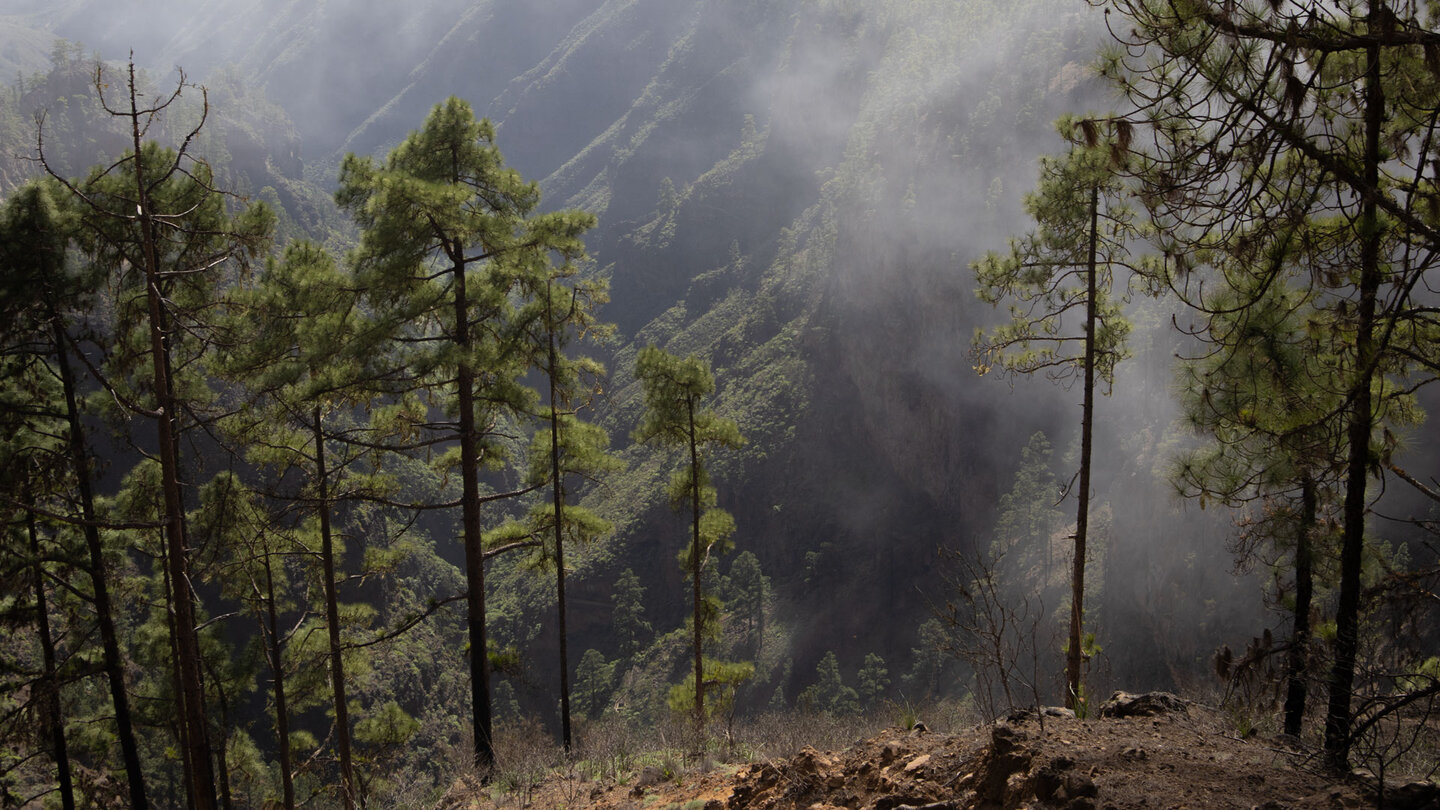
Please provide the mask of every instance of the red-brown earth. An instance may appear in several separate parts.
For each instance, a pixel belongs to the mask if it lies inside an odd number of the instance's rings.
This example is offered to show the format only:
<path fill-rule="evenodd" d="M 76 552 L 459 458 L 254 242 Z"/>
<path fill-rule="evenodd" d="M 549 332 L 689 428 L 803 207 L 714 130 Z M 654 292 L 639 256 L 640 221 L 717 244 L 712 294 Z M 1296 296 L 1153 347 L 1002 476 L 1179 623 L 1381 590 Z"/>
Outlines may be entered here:
<path fill-rule="evenodd" d="M 1106 702 L 1111 709 L 1096 719 L 1078 720 L 1060 711 L 1018 713 L 1007 719 L 951 735 L 918 729 L 888 730 L 839 752 L 820 752 L 808 747 L 785 759 L 667 775 L 654 768 L 617 780 L 590 781 L 579 775 L 553 773 L 522 794 L 456 787 L 441 806 L 449 810 L 518 807 L 614 810 L 932 810 L 1046 808 L 1073 810 L 1153 810 L 1157 808 L 1236 808 L 1240 810 L 1336 810 L 1377 806 L 1373 780 L 1327 774 L 1314 751 L 1299 750 L 1282 738 L 1242 737 L 1220 713 L 1159 692 L 1132 702 Z M 1391 788 L 1385 807 L 1438 808 L 1440 797 L 1432 783 Z"/>

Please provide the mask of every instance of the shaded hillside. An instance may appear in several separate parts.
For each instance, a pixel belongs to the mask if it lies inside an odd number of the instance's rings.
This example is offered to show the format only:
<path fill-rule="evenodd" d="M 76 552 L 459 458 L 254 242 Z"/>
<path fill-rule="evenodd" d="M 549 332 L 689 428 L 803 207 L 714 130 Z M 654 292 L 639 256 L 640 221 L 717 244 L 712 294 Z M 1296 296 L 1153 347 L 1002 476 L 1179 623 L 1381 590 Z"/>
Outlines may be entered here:
<path fill-rule="evenodd" d="M 1021 193 L 1033 183 L 1036 155 L 1057 145 L 1050 123 L 1058 113 L 1100 104 L 1084 68 L 1102 31 L 1087 6 L 998 0 L 906 3 L 593 0 L 546 4 L 433 0 L 396 19 L 375 4 L 149 2 L 146 13 L 117 24 L 104 3 L 74 0 L 35 13 L 31 21 L 114 57 L 133 47 L 142 63 L 182 65 L 215 88 L 215 107 L 266 108 L 243 88 L 225 96 L 226 75 L 243 76 L 293 119 L 236 115 L 219 126 L 243 190 L 277 201 L 300 233 L 320 231 L 338 245 L 332 208 L 299 180 L 328 185 L 340 150 L 382 154 L 447 94 L 464 95 L 498 121 L 500 149 L 526 175 L 542 178 L 548 206 L 582 206 L 602 219 L 589 241 L 595 272 L 610 279 L 613 300 L 604 315 L 621 326 L 600 416 L 621 448 L 639 415 L 638 390 L 628 375 L 635 350 L 648 343 L 709 358 L 717 370 L 719 408 L 748 434 L 747 449 L 717 460 L 719 498 L 739 522 L 738 549 L 754 551 L 773 583 L 772 623 L 753 697 L 795 696 L 826 651 L 835 650 L 847 674 L 871 651 L 907 672 L 931 604 L 944 598 L 935 549 L 984 545 L 1026 436 L 1043 428 L 1063 447 L 1076 419 L 1067 392 L 1044 384 L 976 378 L 968 352 L 974 326 L 996 316 L 974 303 L 968 262 L 1018 229 Z M 618 651 L 609 627 L 610 583 L 631 567 L 647 585 L 645 608 L 661 635 L 680 624 L 679 523 L 662 500 L 671 460 L 651 449 L 628 448 L 628 469 L 588 496 L 617 525 L 616 535 L 579 562 L 575 648 Z M 497 639 L 517 644 L 540 674 L 550 665 L 549 597 L 524 571 L 502 571 L 500 589 L 512 603 L 496 613 Z M 1229 577 L 1225 552 L 1199 529 L 1181 545 L 1154 551 L 1151 592 L 1099 601 L 1143 612 L 1154 590 L 1186 592 L 1188 582 Z M 1151 442 L 1126 457 L 1157 457 L 1169 416 L 1163 408 L 1130 422 L 1126 403 L 1163 401 L 1164 378 L 1117 395 L 1117 433 Z M 1161 513 L 1126 530 L 1140 542 L 1169 516 L 1160 485 L 1127 489 Z M 1171 685 L 1172 672 L 1194 672 L 1198 653 L 1185 649 L 1180 660 L 1146 665 L 1146 687 Z M 1252 631 L 1253 599 L 1211 623 L 1213 637 Z M 1147 637 L 1169 632 L 1116 615 L 1101 620 Z M 1208 598 L 1197 590 L 1176 609 L 1183 614 Z"/>
<path fill-rule="evenodd" d="M 235 71 L 224 71 L 207 77 L 203 94 L 192 88 L 176 101 L 180 114 L 147 134 L 156 139 L 181 138 L 180 127 L 192 127 L 206 115 L 197 139 L 197 153 L 214 169 L 219 185 L 238 199 L 256 198 L 265 201 L 279 215 L 278 241 L 308 237 L 338 247 L 346 242 L 349 223 L 342 220 L 327 190 L 305 179 L 300 139 L 287 113 Z M 0 192 L 6 192 L 45 171 L 38 159 L 37 138 L 43 137 L 46 162 L 54 172 L 67 177 L 79 176 L 103 160 L 119 155 L 128 147 L 130 136 L 119 119 L 106 112 L 96 92 L 96 61 L 83 45 L 61 41 L 54 43 L 45 68 L 27 72 L 14 84 L 0 90 L 0 139 L 7 147 L 0 155 Z M 113 105 L 113 91 L 127 67 L 124 62 L 106 62 L 101 80 Z M 142 86 L 151 91 L 178 77 L 141 69 L 138 76 Z"/>
<path fill-rule="evenodd" d="M 381 2 L 312 3 L 301 0 L 275 0 L 237 5 L 219 1 L 150 0 L 121 9 L 99 0 L 66 0 L 35 16 L 37 22 L 116 59 L 132 48 L 144 65 L 182 65 L 197 75 L 207 75 L 226 65 L 235 67 L 294 115 L 311 160 L 332 164 L 340 148 L 366 153 L 390 147 L 445 95 L 460 93 L 480 106 L 541 59 L 599 0 L 574 0 L 537 4 L 504 0 L 431 0 L 406 6 L 402 14 L 393 4 Z"/>
<path fill-rule="evenodd" d="M 590 146 L 583 160 L 598 165 L 585 181 L 572 168 L 549 179 L 560 188 L 578 188 L 568 202 L 597 205 L 612 216 L 595 243 L 600 264 L 612 273 L 616 301 L 610 310 L 640 345 L 653 340 L 681 353 L 698 352 L 715 360 L 725 412 L 746 427 L 752 446 L 726 464 L 721 502 L 738 515 L 741 547 L 753 549 L 773 578 L 787 635 L 759 678 L 781 677 L 778 667 L 793 656 L 792 681 L 754 686 L 756 697 L 782 687 L 794 696 L 827 648 L 839 650 L 847 670 L 875 650 L 888 661 L 909 662 L 928 604 L 941 598 L 935 549 L 942 544 L 962 547 L 986 537 L 1019 444 L 1036 427 L 1063 431 L 1063 392 L 1022 382 L 1026 405 L 1019 415 L 1011 388 L 970 372 L 969 335 L 988 316 L 971 302 L 967 263 L 983 247 L 996 245 L 1028 180 L 1030 160 L 1050 140 L 1050 117 L 1083 101 L 1081 20 L 1019 8 L 915 9 L 912 16 L 796 14 L 779 72 L 762 107 L 752 91 L 732 104 L 731 142 L 690 175 L 659 175 L 637 139 L 665 153 L 664 130 L 622 127 Z M 677 602 L 679 572 L 672 567 L 679 520 L 668 515 L 659 494 L 668 467 L 630 452 L 633 473 L 593 496 L 619 524 L 625 551 L 607 554 L 598 562 L 601 584 L 628 564 L 667 588 L 651 595 L 653 611 Z M 689 143 L 700 154 L 715 134 L 707 125 L 721 102 L 695 101 L 672 81 L 652 86 L 661 96 L 646 102 L 669 113 L 666 125 L 712 133 Z M 637 391 L 624 387 L 630 349 L 619 351 L 609 404 L 611 432 L 622 435 L 635 423 Z M 611 189 L 659 187 L 639 217 L 634 194 L 611 194 Z M 792 108 L 797 88 L 817 89 L 809 106 Z M 592 601 L 604 605 L 605 585 L 592 586 Z"/>

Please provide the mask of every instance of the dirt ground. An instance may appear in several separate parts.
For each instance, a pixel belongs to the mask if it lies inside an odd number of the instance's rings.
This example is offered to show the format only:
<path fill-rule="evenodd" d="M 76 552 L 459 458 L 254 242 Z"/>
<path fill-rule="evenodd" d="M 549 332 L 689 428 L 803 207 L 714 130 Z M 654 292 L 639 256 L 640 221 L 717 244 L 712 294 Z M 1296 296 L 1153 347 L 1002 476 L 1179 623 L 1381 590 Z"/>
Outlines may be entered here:
<path fill-rule="evenodd" d="M 457 789 L 443 806 L 450 810 L 499 810 L 506 807 L 593 808 L 600 810 L 927 810 L 1055 808 L 1070 810 L 1130 810 L 1134 808 L 1238 808 L 1242 810 L 1312 810 L 1375 807 L 1375 793 L 1361 780 L 1336 781 L 1326 776 L 1312 754 L 1294 752 L 1280 740 L 1242 739 L 1217 712 L 1159 693 L 1110 711 L 1111 716 L 1079 721 L 1058 711 L 1053 715 L 1021 714 L 958 734 L 939 734 L 920 729 L 886 731 L 837 753 L 806 748 L 786 759 L 669 776 L 651 770 L 620 781 L 593 782 L 553 774 L 523 798 Z M 1390 791 L 1385 807 L 1440 808 L 1440 795 L 1431 784 Z"/>

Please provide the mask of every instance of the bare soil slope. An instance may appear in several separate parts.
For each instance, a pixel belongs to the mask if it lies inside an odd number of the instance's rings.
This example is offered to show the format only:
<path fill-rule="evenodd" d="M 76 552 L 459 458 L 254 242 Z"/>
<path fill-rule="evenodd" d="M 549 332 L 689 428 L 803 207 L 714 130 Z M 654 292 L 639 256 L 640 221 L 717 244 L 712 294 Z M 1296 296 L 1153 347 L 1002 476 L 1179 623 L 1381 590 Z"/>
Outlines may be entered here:
<path fill-rule="evenodd" d="M 1363 781 L 1338 782 L 1324 775 L 1317 760 L 1273 740 L 1241 739 L 1217 712 L 1159 693 L 1107 702 L 1105 716 L 1083 722 L 1058 711 L 1043 717 L 1030 712 L 960 734 L 889 730 L 840 752 L 824 753 L 807 747 L 790 758 L 658 781 L 644 778 L 625 784 L 588 783 L 581 788 L 556 776 L 528 799 L 530 806 L 676 810 L 958 810 L 962 808 L 1066 808 L 1070 810 L 1151 808 L 1227 808 L 1275 810 L 1309 810 L 1374 807 L 1376 798 Z M 1433 785 L 1413 785 L 1387 796 L 1386 807 L 1440 807 L 1440 796 Z M 473 795 L 448 807 L 496 808 L 509 805 L 505 797 L 475 801 Z"/>

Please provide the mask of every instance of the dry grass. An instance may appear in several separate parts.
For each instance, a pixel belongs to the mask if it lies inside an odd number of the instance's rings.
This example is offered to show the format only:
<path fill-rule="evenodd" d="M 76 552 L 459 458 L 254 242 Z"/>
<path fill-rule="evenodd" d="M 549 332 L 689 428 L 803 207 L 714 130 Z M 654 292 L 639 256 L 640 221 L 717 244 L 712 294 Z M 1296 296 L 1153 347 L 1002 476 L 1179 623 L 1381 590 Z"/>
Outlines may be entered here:
<path fill-rule="evenodd" d="M 788 758 L 807 746 L 822 750 L 839 750 L 888 728 L 907 727 L 919 719 L 936 732 L 971 727 L 978 719 L 966 703 L 946 702 L 928 706 L 923 710 L 893 704 L 863 715 L 843 716 L 801 712 L 767 713 L 735 721 L 734 725 L 715 723 L 707 727 L 705 737 L 699 740 L 687 718 L 673 717 L 657 725 L 642 726 L 613 713 L 575 725 L 575 751 L 568 757 L 550 733 L 535 719 L 501 725 L 496 728 L 497 771 L 486 790 L 497 806 L 528 807 L 541 787 L 562 792 L 568 806 L 583 806 L 587 792 L 597 784 L 630 785 L 646 768 L 663 780 L 678 780 L 687 775 L 708 772 L 720 766 Z"/>

